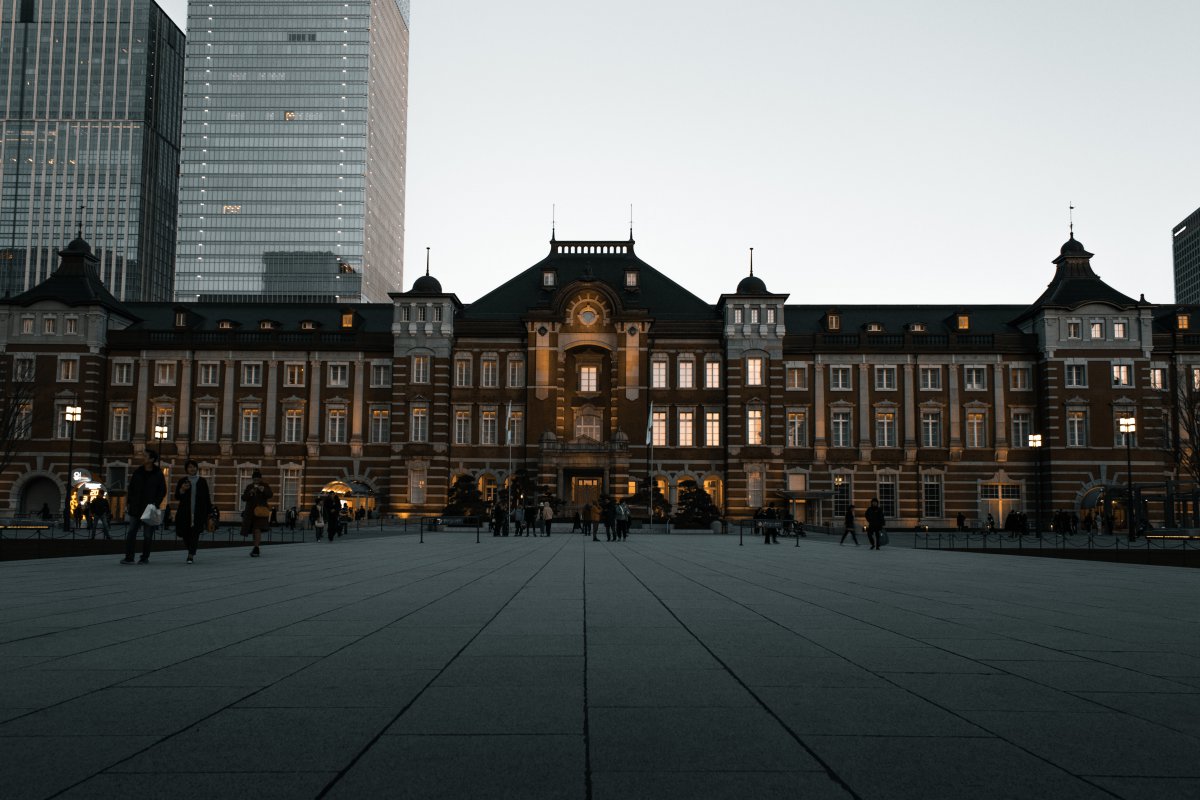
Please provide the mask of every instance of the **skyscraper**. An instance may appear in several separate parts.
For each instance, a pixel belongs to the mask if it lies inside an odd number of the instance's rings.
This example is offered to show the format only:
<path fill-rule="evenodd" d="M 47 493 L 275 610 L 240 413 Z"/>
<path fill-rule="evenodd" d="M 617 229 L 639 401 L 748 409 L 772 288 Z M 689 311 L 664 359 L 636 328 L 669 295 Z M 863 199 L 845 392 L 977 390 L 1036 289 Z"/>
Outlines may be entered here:
<path fill-rule="evenodd" d="M 409 12 L 407 0 L 350 0 L 338 4 L 313 0 L 214 0 L 189 3 L 189 49 L 187 54 L 176 295 L 178 300 L 300 300 L 387 301 L 387 293 L 402 288 Z"/>
<path fill-rule="evenodd" d="M 1175 302 L 1182 304 L 1200 304 L 1200 209 L 1198 209 L 1173 228 L 1173 250 L 1175 289 Z"/>
<path fill-rule="evenodd" d="M 58 265 L 57 250 L 81 228 L 95 250 L 101 280 L 116 297 L 129 301 L 163 301 L 171 297 L 176 240 L 178 175 L 185 36 L 153 0 L 96 0 L 85 3 L 52 3 L 29 0 L 0 0 L 0 253 L 0 295 L 17 294 L 43 281 Z"/>

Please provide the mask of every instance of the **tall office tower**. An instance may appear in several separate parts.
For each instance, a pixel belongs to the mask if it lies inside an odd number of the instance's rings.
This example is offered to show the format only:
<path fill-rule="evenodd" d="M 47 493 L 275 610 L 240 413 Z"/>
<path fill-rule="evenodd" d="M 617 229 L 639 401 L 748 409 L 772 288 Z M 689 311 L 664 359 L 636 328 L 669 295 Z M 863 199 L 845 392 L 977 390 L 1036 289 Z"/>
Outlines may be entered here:
<path fill-rule="evenodd" d="M 189 38 L 185 82 L 184 137 L 176 282 L 176 299 L 383 302 L 402 284 L 409 18 L 408 0 L 286 0 L 193 0 L 189 4 Z"/>
<path fill-rule="evenodd" d="M 1200 209 L 1198 209 L 1173 228 L 1173 246 L 1175 289 L 1175 302 L 1181 304 L 1200 304 Z"/>
<path fill-rule="evenodd" d="M 98 258 L 100 278 L 114 295 L 125 301 L 163 301 L 171 299 L 176 242 L 179 154 L 185 36 L 153 0 L 96 0 L 54 3 L 41 0 L 0 0 L 0 281 L 0 296 L 19 293 L 43 281 L 58 265 L 57 251 L 82 227 Z"/>

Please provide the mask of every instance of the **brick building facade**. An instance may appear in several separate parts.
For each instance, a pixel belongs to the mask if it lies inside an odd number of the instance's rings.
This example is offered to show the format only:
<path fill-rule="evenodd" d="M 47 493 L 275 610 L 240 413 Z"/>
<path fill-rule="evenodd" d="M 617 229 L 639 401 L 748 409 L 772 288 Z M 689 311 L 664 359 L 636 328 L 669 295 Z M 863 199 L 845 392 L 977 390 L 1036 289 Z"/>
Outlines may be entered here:
<path fill-rule="evenodd" d="M 332 305 L 119 303 L 96 281 L 89 246 L 77 239 L 62 252 L 62 267 L 45 283 L 0 305 L 0 376 L 32 377 L 36 386 L 15 460 L 0 476 L 0 514 L 28 513 L 62 501 L 68 462 L 86 471 L 77 477 L 120 491 L 142 448 L 157 445 L 170 477 L 181 475 L 183 459 L 193 457 L 214 485 L 216 504 L 230 516 L 252 469 L 262 468 L 282 508 L 306 506 L 326 486 L 385 514 L 438 514 L 455 479 L 468 474 L 487 496 L 520 473 L 551 489 L 570 507 L 601 493 L 625 497 L 650 475 L 671 501 L 686 480 L 704 486 L 728 515 L 741 518 L 770 503 L 811 522 L 827 521 L 878 496 L 895 526 L 951 524 L 960 511 L 973 521 L 1018 510 L 1089 509 L 1128 484 L 1130 460 L 1135 482 L 1149 486 L 1175 477 L 1179 419 L 1174 384 L 1180 375 L 1200 379 L 1200 337 L 1189 333 L 1191 309 L 1130 299 L 1093 274 L 1088 252 L 1073 237 L 1060 249 L 1048 288 L 1029 306 L 799 305 L 751 274 L 712 305 L 635 256 L 633 241 L 556 241 L 547 257 L 467 305 L 428 274 L 387 304 Z M 1138 422 L 1128 451 L 1116 420 L 1128 415 Z M 72 404 L 83 409 L 73 437 L 62 412 Z"/>

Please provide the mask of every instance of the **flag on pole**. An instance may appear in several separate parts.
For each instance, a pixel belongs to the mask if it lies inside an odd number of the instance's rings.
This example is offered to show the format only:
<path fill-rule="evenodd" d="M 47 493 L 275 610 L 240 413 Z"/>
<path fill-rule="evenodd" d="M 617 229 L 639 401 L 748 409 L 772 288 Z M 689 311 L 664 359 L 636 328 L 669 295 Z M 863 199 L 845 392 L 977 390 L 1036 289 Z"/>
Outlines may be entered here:
<path fill-rule="evenodd" d="M 646 435 L 645 442 L 647 446 L 652 445 L 654 413 L 654 404 L 652 401 L 650 405 L 646 430 Z"/>
<path fill-rule="evenodd" d="M 510 400 L 507 406 L 506 429 L 506 444 L 511 446 L 512 442 L 512 404 Z"/>

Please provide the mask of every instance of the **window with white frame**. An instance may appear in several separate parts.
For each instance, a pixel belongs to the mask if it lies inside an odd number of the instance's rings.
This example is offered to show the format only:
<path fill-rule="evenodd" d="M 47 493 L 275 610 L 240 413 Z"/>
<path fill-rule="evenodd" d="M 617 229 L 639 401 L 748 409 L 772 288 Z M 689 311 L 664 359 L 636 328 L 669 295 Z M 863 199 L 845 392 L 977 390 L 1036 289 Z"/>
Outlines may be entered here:
<path fill-rule="evenodd" d="M 168 439 L 173 438 L 175 434 L 174 422 L 175 416 L 175 410 L 173 406 L 169 405 L 160 405 L 153 408 L 152 418 L 154 427 L 151 432 L 157 440 L 160 429 L 166 433 L 161 438 Z"/>
<path fill-rule="evenodd" d="M 834 476 L 833 499 L 833 515 L 839 520 L 843 518 L 851 505 L 853 496 L 852 487 L 853 476 L 849 474 L 839 474 Z"/>
<path fill-rule="evenodd" d="M 715 360 L 705 360 L 705 387 L 712 389 L 721 387 L 721 366 L 719 361 Z"/>
<path fill-rule="evenodd" d="M 749 307 L 749 320 L 750 324 L 759 324 L 760 320 L 760 309 L 757 307 Z"/>
<path fill-rule="evenodd" d="M 986 390 L 987 386 L 987 368 L 984 366 L 966 366 L 964 369 L 964 388 L 967 390 Z"/>
<path fill-rule="evenodd" d="M 426 503 L 427 477 L 427 469 L 423 467 L 410 467 L 408 471 L 408 479 L 409 501 L 414 504 Z"/>
<path fill-rule="evenodd" d="M 891 410 L 877 410 L 875 414 L 876 447 L 897 447 L 896 414 Z"/>
<path fill-rule="evenodd" d="M 241 365 L 241 386 L 246 387 L 258 387 L 262 385 L 263 373 L 263 366 L 262 362 L 243 362 Z"/>
<path fill-rule="evenodd" d="M 344 444 L 347 440 L 347 408 L 343 406 L 331 406 L 326 408 L 327 422 L 327 433 L 326 442 L 333 444 Z"/>
<path fill-rule="evenodd" d="M 1132 385 L 1132 366 L 1129 364 L 1114 363 L 1111 368 L 1112 380 L 1113 387 L 1128 387 Z"/>
<path fill-rule="evenodd" d="M 1088 413 L 1086 409 L 1067 409 L 1067 447 L 1086 447 L 1088 443 Z"/>
<path fill-rule="evenodd" d="M 1093 320 L 1090 324 L 1090 338 L 1094 340 L 1103 340 L 1105 337 L 1105 323 L 1101 320 Z"/>
<path fill-rule="evenodd" d="M 763 444 L 763 411 L 761 408 L 753 407 L 747 409 L 746 443 L 751 446 Z"/>
<path fill-rule="evenodd" d="M 1082 322 L 1079 320 L 1068 320 L 1066 323 L 1066 329 L 1067 339 L 1077 340 L 1082 338 Z"/>
<path fill-rule="evenodd" d="M 596 365 L 585 365 L 579 365 L 578 382 L 578 390 L 582 393 L 594 393 L 598 391 L 598 379 L 599 367 Z"/>
<path fill-rule="evenodd" d="M 371 388 L 386 388 L 391 386 L 392 366 L 389 362 L 375 362 L 371 364 L 370 381 Z"/>
<path fill-rule="evenodd" d="M 55 423 L 54 438 L 59 439 L 69 439 L 72 435 L 72 427 L 78 424 L 78 421 L 73 422 L 68 420 L 67 415 L 67 408 L 75 404 L 76 401 L 60 401 L 55 403 Z"/>
<path fill-rule="evenodd" d="M 466 445 L 471 443 L 471 411 L 468 409 L 455 409 L 454 416 L 454 437 L 455 444 L 462 445 Z"/>
<path fill-rule="evenodd" d="M 744 314 L 743 309 L 740 307 L 733 307 L 733 324 L 743 324 Z"/>
<path fill-rule="evenodd" d="M 1136 430 L 1131 433 L 1126 433 L 1121 430 L 1121 421 L 1126 418 L 1135 417 L 1135 409 L 1129 407 L 1115 410 L 1113 423 L 1114 425 L 1114 444 L 1118 447 L 1126 447 L 1128 442 L 1128 447 L 1137 447 L 1137 439 Z"/>
<path fill-rule="evenodd" d="M 943 477 L 941 473 L 924 473 L 922 477 L 922 517 L 927 518 L 944 518 L 943 493 Z"/>
<path fill-rule="evenodd" d="M 746 360 L 746 386 L 761 386 L 764 382 L 764 359 L 760 357 L 748 357 Z"/>
<path fill-rule="evenodd" d="M 390 412 L 388 408 L 382 407 L 372 407 L 370 411 L 369 443 L 387 443 L 390 439 Z"/>
<path fill-rule="evenodd" d="M 472 362 L 469 356 L 457 356 L 454 362 L 454 383 L 456 387 L 469 387 L 471 383 Z"/>
<path fill-rule="evenodd" d="M 52 316 L 45 316 L 43 319 L 43 335 L 55 335 L 57 331 L 57 318 Z"/>
<path fill-rule="evenodd" d="M 349 384 L 349 364 L 342 362 L 328 364 L 328 386 L 336 388 L 346 388 Z"/>
<path fill-rule="evenodd" d="M 693 360 L 689 358 L 687 359 L 680 359 L 677 364 L 677 388 L 682 389 L 690 389 L 694 387 L 694 378 L 695 364 Z"/>
<path fill-rule="evenodd" d="M 196 440 L 203 443 L 211 443 L 217 441 L 217 407 L 213 405 L 199 405 L 197 409 Z"/>
<path fill-rule="evenodd" d="M 786 413 L 786 443 L 788 447 L 808 447 L 807 410 L 791 410 Z"/>
<path fill-rule="evenodd" d="M 1029 436 L 1032 432 L 1032 412 L 1024 410 L 1014 410 L 1012 411 L 1011 424 L 1011 444 L 1015 447 L 1028 447 L 1029 440 Z"/>
<path fill-rule="evenodd" d="M 1069 363 L 1065 365 L 1065 386 L 1068 388 L 1087 388 L 1087 371 L 1085 363 Z"/>
<path fill-rule="evenodd" d="M 1112 322 L 1112 330 L 1113 338 L 1117 340 L 1123 340 L 1128 339 L 1128 323 L 1127 319 L 1119 318 Z"/>
<path fill-rule="evenodd" d="M 808 390 L 808 373 L 807 366 L 802 364 L 787 364 L 785 371 L 786 382 L 785 384 L 786 390 L 799 391 Z"/>
<path fill-rule="evenodd" d="M 851 367 L 844 365 L 830 365 L 830 389 L 833 391 L 849 391 L 852 389 L 851 376 Z"/>
<path fill-rule="evenodd" d="M 481 411 L 480 424 L 480 445 L 496 445 L 498 442 L 497 411 L 494 409 L 485 409 Z"/>
<path fill-rule="evenodd" d="M 72 357 L 60 357 L 58 363 L 58 382 L 77 382 L 79 379 L 79 362 L 78 358 Z"/>
<path fill-rule="evenodd" d="M 897 386 L 897 372 L 895 366 L 877 366 L 875 369 L 875 390 L 895 390 Z"/>
<path fill-rule="evenodd" d="M 35 357 L 31 356 L 19 356 L 14 358 L 14 369 L 13 374 L 14 380 L 21 382 L 27 382 L 34 381 L 36 377 L 36 364 Z M 128 385 L 132 383 L 131 377 L 124 384 L 118 384 L 115 378 L 118 372 L 114 364 L 114 385 Z M 132 370 L 132 364 L 124 361 L 124 366 L 128 368 L 130 375 Z"/>
<path fill-rule="evenodd" d="M 553 270 L 544 270 L 542 274 L 542 283 L 543 287 L 554 287 L 556 282 L 555 273 Z"/>
<path fill-rule="evenodd" d="M 69 335 L 76 335 L 78 332 L 78 317 L 70 316 L 64 318 L 64 334 Z"/>
<path fill-rule="evenodd" d="M 832 411 L 831 418 L 831 446 L 843 448 L 852 446 L 851 432 L 851 414 L 849 410 L 840 409 Z"/>
<path fill-rule="evenodd" d="M 969 411 L 966 415 L 965 438 L 965 447 L 970 448 L 983 448 L 987 446 L 987 414 L 981 411 Z"/>
<path fill-rule="evenodd" d="M 17 407 L 15 417 L 12 428 L 12 438 L 15 440 L 26 440 L 32 438 L 32 403 L 20 403 Z M 128 438 L 128 409 L 126 415 L 126 438 Z"/>
<path fill-rule="evenodd" d="M 283 439 L 284 443 L 293 444 L 303 443 L 304 439 L 304 412 L 302 408 L 294 407 L 284 409 L 284 422 Z"/>
<path fill-rule="evenodd" d="M 922 410 L 921 415 L 921 447 L 928 448 L 938 448 L 942 446 L 942 416 L 940 410 Z"/>
<path fill-rule="evenodd" d="M 21 333 L 25 335 L 32 335 L 34 332 L 34 318 L 31 316 L 21 317 Z"/>
<path fill-rule="evenodd" d="M 258 442 L 261 438 L 261 409 L 258 407 L 248 407 L 241 408 L 240 441 L 250 443 Z"/>
<path fill-rule="evenodd" d="M 777 309 L 774 307 L 769 307 L 765 309 L 765 322 L 768 324 L 775 324 L 777 320 Z"/>
<path fill-rule="evenodd" d="M 432 306 L 432 321 L 437 322 L 443 321 L 443 307 L 439 305 Z"/>
<path fill-rule="evenodd" d="M 411 383 L 418 384 L 426 384 L 430 383 L 430 355 L 420 354 L 418 355 L 413 355 L 411 361 Z"/>
<path fill-rule="evenodd" d="M 666 410 L 655 410 L 652 412 L 651 425 L 651 444 L 654 446 L 666 446 L 667 442 L 668 418 Z"/>
<path fill-rule="evenodd" d="M 219 385 L 220 375 L 220 366 L 218 362 L 201 362 L 198 366 L 198 377 L 197 386 L 214 387 Z"/>
<path fill-rule="evenodd" d="M 111 410 L 110 433 L 110 439 L 117 441 L 127 441 L 130 439 L 131 427 L 131 407 L 126 404 L 113 405 Z"/>
<path fill-rule="evenodd" d="M 668 361 L 664 358 L 656 358 L 651 361 L 651 387 L 658 389 L 667 388 L 668 382 Z"/>
<path fill-rule="evenodd" d="M 155 377 L 154 384 L 157 386 L 174 386 L 176 383 L 176 362 L 172 361 L 157 361 L 155 364 Z"/>
<path fill-rule="evenodd" d="M 721 415 L 719 411 L 705 411 L 705 441 L 704 443 L 706 447 L 719 447 L 721 444 Z"/>
<path fill-rule="evenodd" d="M 507 441 L 514 445 L 519 445 L 523 444 L 525 439 L 524 420 L 524 412 L 521 410 L 513 410 L 508 415 L 508 424 Z"/>
<path fill-rule="evenodd" d="M 1010 368 L 1010 389 L 1018 391 L 1025 391 L 1032 389 L 1031 374 L 1031 368 L 1026 366 L 1014 366 Z"/>
<path fill-rule="evenodd" d="M 510 388 L 522 388 L 525 384 L 525 359 L 518 357 L 509 357 L 507 364 L 508 379 L 507 384 Z"/>
<path fill-rule="evenodd" d="M 287 362 L 284 367 L 284 386 L 289 387 L 303 387 L 305 384 L 305 377 L 306 365 L 302 362 Z"/>
<path fill-rule="evenodd" d="M 877 494 L 883 514 L 885 518 L 892 519 L 898 516 L 898 476 L 894 473 L 880 473 L 877 477 Z"/>
<path fill-rule="evenodd" d="M 596 442 L 602 440 L 602 421 L 600 415 L 589 409 L 584 409 L 575 417 L 575 438 L 586 438 Z"/>
<path fill-rule="evenodd" d="M 677 414 L 677 442 L 679 447 L 690 447 L 694 446 L 694 422 L 695 416 L 693 410 L 679 410 Z"/>
<path fill-rule="evenodd" d="M 942 370 L 940 366 L 921 366 L 919 369 L 919 382 L 921 390 L 932 391 L 937 391 L 942 389 Z"/>
<path fill-rule="evenodd" d="M 499 386 L 499 360 L 497 356 L 493 355 L 486 355 L 480 358 L 480 372 L 481 376 L 480 385 L 486 388 L 494 388 Z"/>
<path fill-rule="evenodd" d="M 415 306 L 415 313 L 416 321 L 423 322 L 427 320 L 427 306 Z"/>
<path fill-rule="evenodd" d="M 634 270 L 626 270 L 624 276 L 625 280 L 624 284 L 626 288 L 636 288 L 638 285 L 638 271 Z"/>
<path fill-rule="evenodd" d="M 1151 367 L 1149 375 L 1149 384 L 1151 389 L 1159 391 L 1165 389 L 1166 377 L 1166 369 L 1162 367 Z"/>
<path fill-rule="evenodd" d="M 764 475 L 763 470 L 756 468 L 751 468 L 747 470 L 747 503 L 750 508 L 761 508 L 764 503 Z"/>

